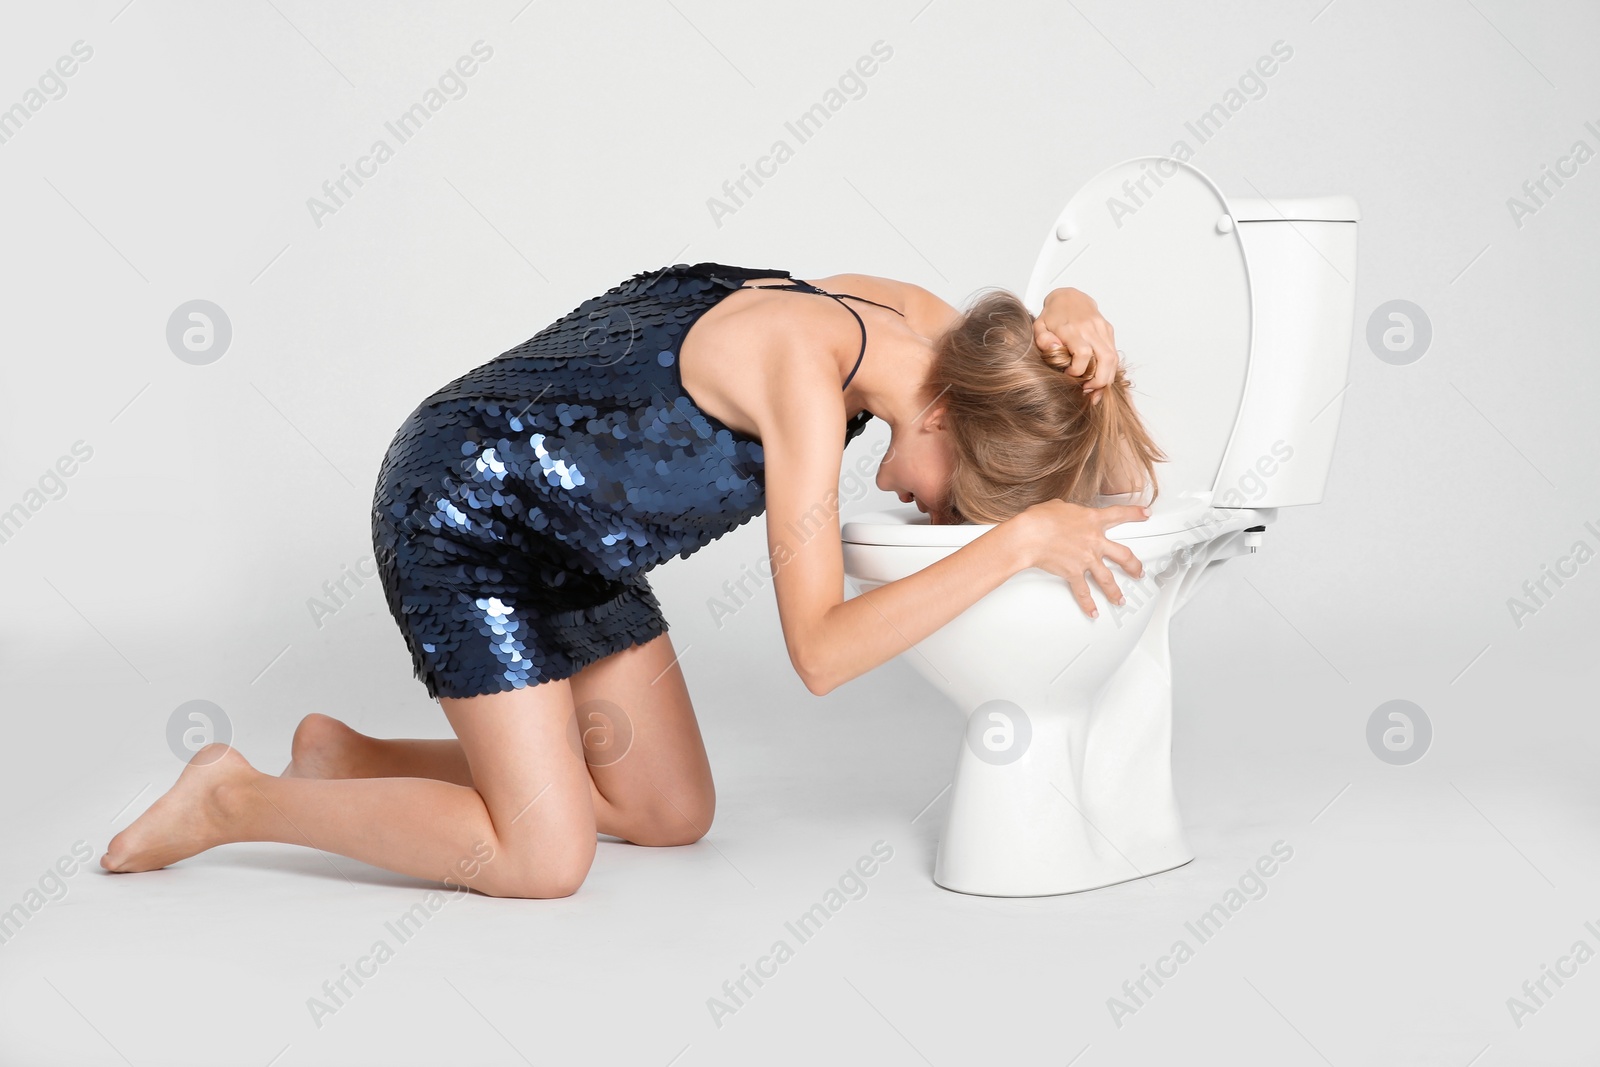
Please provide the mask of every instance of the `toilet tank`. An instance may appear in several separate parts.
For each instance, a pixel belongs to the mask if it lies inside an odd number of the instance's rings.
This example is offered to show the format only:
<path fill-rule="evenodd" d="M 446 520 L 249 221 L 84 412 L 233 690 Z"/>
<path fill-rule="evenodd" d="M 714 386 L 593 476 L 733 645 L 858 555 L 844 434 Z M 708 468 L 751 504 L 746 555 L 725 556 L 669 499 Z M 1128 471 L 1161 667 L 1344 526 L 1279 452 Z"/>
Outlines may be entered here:
<path fill-rule="evenodd" d="M 1317 503 L 1322 499 L 1341 415 L 1354 325 L 1358 205 L 1349 195 L 1307 198 L 1227 199 L 1246 257 L 1252 304 L 1252 342 L 1241 405 L 1213 487 L 1213 507 L 1270 508 Z"/>

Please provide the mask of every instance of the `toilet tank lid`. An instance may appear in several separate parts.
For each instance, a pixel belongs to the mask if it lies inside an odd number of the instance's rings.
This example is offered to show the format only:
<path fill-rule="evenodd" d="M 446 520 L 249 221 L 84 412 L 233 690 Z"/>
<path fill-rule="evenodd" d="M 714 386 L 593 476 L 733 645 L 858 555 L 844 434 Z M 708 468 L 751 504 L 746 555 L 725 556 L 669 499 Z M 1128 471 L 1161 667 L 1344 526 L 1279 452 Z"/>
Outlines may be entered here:
<path fill-rule="evenodd" d="M 1359 221 L 1361 217 L 1357 201 L 1351 195 L 1331 195 L 1318 197 L 1284 198 L 1226 198 L 1231 215 L 1238 222 L 1277 221 Z"/>

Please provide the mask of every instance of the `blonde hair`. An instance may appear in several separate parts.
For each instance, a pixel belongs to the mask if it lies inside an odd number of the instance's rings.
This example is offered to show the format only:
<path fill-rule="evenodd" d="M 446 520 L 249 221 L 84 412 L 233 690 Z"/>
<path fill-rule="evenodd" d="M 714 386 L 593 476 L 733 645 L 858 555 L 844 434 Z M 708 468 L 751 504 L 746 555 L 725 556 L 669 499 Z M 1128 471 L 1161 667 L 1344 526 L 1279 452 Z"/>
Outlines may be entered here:
<path fill-rule="evenodd" d="M 1034 317 L 1016 295 L 1003 289 L 983 292 L 945 333 L 935 340 L 932 366 L 923 399 L 944 404 L 955 457 L 948 501 L 956 522 L 997 523 L 1051 497 L 1091 505 L 1110 480 L 1141 478 L 1152 502 L 1157 490 L 1154 464 L 1167 459 L 1150 437 L 1130 400 L 1130 381 L 1121 365 L 1097 404 L 1081 387 L 1093 373 L 1093 361 L 1078 378 L 1066 372 L 1072 358 L 1067 351 L 1043 352 L 1034 342 Z"/>

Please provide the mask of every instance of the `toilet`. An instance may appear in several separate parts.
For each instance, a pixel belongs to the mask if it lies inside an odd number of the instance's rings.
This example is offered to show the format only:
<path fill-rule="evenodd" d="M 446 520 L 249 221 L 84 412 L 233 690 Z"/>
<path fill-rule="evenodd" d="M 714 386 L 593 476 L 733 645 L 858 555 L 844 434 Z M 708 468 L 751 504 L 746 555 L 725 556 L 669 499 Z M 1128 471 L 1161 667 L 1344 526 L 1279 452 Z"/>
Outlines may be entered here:
<path fill-rule="evenodd" d="M 937 885 L 962 893 L 1015 897 L 1060 894 L 1098 888 L 1170 870 L 1193 859 L 1171 777 L 1173 680 L 1169 642 L 1171 620 L 1222 562 L 1258 551 L 1279 510 L 1321 501 L 1337 435 L 1353 331 L 1357 206 L 1353 197 L 1229 198 L 1199 169 L 1173 158 L 1147 155 L 1116 164 L 1091 180 L 1070 199 L 1045 238 L 1023 301 L 1037 313 L 1048 291 L 1068 284 L 1090 294 L 1113 327 L 1142 419 L 1170 461 L 1157 466 L 1160 491 L 1147 520 L 1111 527 L 1107 536 L 1130 547 L 1145 566 L 1138 581 L 1112 566 L 1127 603 L 1112 605 L 1091 582 L 1100 617 L 1085 617 L 1064 580 L 1038 568 L 1020 572 L 901 656 L 953 703 L 968 725 L 958 752 L 933 874 Z M 860 595 L 925 568 L 984 534 L 989 525 L 932 525 L 914 506 L 898 506 L 854 517 L 841 530 L 846 578 Z"/>

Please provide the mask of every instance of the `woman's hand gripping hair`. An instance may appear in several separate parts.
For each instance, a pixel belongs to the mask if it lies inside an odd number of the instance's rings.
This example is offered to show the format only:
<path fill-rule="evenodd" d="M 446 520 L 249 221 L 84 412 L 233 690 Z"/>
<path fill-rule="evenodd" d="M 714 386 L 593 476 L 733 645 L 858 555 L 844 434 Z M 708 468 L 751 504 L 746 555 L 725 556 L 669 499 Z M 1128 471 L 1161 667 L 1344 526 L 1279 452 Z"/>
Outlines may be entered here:
<path fill-rule="evenodd" d="M 1069 287 L 1056 289 L 1046 296 L 1043 308 L 1034 321 L 1035 344 L 1048 360 L 1053 356 L 1065 357 L 1059 365 L 1074 378 L 1090 375 L 1082 387 L 1091 394 L 1091 402 L 1098 404 L 1102 398 L 1102 390 L 1113 382 L 1119 364 L 1113 328 L 1101 315 L 1095 301 L 1082 291 Z"/>

